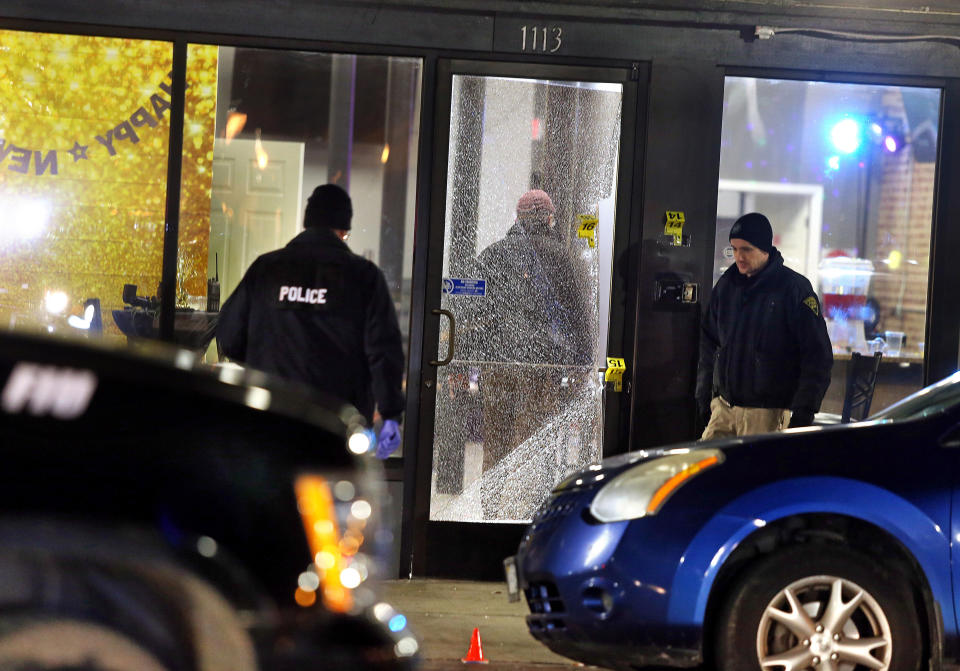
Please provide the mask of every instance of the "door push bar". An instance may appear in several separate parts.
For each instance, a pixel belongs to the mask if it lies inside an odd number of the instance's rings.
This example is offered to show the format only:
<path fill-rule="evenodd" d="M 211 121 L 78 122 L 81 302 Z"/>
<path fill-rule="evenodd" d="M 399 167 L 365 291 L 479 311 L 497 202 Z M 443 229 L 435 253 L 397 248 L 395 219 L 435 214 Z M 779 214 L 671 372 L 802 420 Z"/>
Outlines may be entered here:
<path fill-rule="evenodd" d="M 454 315 L 450 311 L 443 309 L 433 309 L 431 314 L 438 315 L 444 315 L 449 319 L 450 325 L 447 356 L 444 360 L 432 360 L 428 363 L 433 366 L 447 366 L 452 360 L 454 355 L 455 343 L 455 320 Z"/>

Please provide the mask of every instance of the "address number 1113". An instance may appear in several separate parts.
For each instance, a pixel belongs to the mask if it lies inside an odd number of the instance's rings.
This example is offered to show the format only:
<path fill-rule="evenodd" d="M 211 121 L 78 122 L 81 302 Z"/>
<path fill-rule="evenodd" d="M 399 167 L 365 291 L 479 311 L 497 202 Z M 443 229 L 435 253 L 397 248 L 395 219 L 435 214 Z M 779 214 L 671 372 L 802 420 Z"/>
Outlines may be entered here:
<path fill-rule="evenodd" d="M 521 51 L 528 52 L 533 52 L 537 51 L 547 53 L 553 53 L 559 50 L 562 44 L 562 27 L 558 26 L 549 27 L 541 26 L 523 26 L 520 28 L 521 34 Z"/>

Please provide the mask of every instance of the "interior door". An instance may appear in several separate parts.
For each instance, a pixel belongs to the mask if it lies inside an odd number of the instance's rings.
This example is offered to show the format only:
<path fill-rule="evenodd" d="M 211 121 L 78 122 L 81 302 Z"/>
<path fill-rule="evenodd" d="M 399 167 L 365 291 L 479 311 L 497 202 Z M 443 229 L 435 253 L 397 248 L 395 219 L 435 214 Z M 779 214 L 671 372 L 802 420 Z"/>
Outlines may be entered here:
<path fill-rule="evenodd" d="M 255 141 L 236 138 L 228 142 L 219 138 L 215 140 L 211 205 L 211 231 L 209 268 L 216 268 L 221 281 L 221 297 L 224 302 L 236 287 L 249 266 L 259 255 L 282 247 L 300 232 L 304 146 L 301 142 Z"/>
<path fill-rule="evenodd" d="M 622 357 L 622 281 L 614 276 L 614 252 L 627 243 L 630 175 L 637 87 L 630 70 L 500 65 L 453 62 L 439 72 L 438 119 L 450 119 L 437 138 L 430 269 L 435 281 L 428 282 L 426 339 L 436 341 L 436 355 L 425 368 L 418 461 L 421 466 L 417 491 L 418 542 L 414 546 L 413 571 L 430 575 L 497 576 L 503 557 L 515 549 L 520 532 L 560 479 L 601 459 L 617 407 L 613 386 L 603 382 L 607 356 Z"/>

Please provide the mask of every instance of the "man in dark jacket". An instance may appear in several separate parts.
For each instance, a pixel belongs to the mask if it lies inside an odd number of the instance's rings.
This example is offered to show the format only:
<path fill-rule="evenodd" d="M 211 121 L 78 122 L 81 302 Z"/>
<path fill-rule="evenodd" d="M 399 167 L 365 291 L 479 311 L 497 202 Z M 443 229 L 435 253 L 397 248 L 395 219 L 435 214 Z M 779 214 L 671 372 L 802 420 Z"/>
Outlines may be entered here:
<path fill-rule="evenodd" d="M 832 348 L 816 294 L 807 278 L 784 266 L 782 254 L 772 244 L 772 228 L 766 217 L 758 212 L 742 215 L 734 224 L 729 236 L 735 260 L 715 285 L 702 327 L 696 396 L 701 425 L 706 425 L 701 439 L 742 435 L 810 425 L 829 385 L 833 359 Z"/>
<path fill-rule="evenodd" d="M 351 252 L 345 243 L 351 226 L 352 204 L 348 194 L 339 186 L 328 184 L 317 187 L 308 200 L 304 218 L 304 230 L 283 248 L 257 257 L 221 310 L 216 335 L 223 353 L 230 358 L 256 368 L 307 384 L 352 404 L 372 422 L 375 406 L 384 421 L 376 451 L 382 459 L 399 446 L 399 422 L 403 409 L 402 379 L 404 362 L 401 335 L 392 299 L 382 272 L 373 263 Z"/>
<path fill-rule="evenodd" d="M 486 298 L 478 303 L 477 328 L 472 337 L 478 342 L 476 358 L 487 363 L 481 368 L 481 388 L 483 408 L 484 471 L 489 470 L 551 418 L 576 391 L 580 382 L 577 367 L 592 366 L 595 313 L 595 306 L 589 303 L 589 278 L 584 262 L 562 239 L 554 225 L 555 208 L 549 194 L 536 188 L 522 195 L 516 206 L 516 220 L 505 236 L 482 251 L 477 259 L 478 275 L 486 280 Z"/>
<path fill-rule="evenodd" d="M 593 362 L 593 306 L 588 303 L 588 274 L 583 260 L 565 242 L 555 227 L 553 202 L 546 192 L 536 189 L 524 193 L 517 203 L 516 220 L 503 238 L 485 248 L 478 257 L 478 273 L 486 282 L 486 301 L 483 305 L 484 357 L 489 360 L 538 364 L 587 365 Z"/>

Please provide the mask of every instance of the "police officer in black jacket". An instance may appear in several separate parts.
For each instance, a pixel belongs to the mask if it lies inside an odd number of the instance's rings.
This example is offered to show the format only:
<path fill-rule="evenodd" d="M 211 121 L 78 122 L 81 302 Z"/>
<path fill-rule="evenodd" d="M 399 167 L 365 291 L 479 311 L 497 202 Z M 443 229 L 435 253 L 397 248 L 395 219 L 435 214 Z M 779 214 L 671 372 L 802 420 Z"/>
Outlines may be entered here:
<path fill-rule="evenodd" d="M 384 458 L 400 444 L 399 422 L 403 408 L 402 380 L 404 361 L 401 336 L 395 309 L 383 274 L 375 264 L 351 252 L 345 243 L 351 227 L 352 205 L 349 195 L 339 186 L 328 184 L 317 187 L 307 201 L 303 231 L 283 248 L 257 257 L 220 311 L 216 336 L 223 353 L 233 360 L 310 385 L 354 405 L 372 422 L 375 406 L 384 420 L 377 446 L 377 456 Z"/>
<path fill-rule="evenodd" d="M 772 228 L 767 218 L 758 212 L 742 215 L 734 224 L 729 235 L 735 260 L 715 285 L 702 327 L 696 396 L 703 439 L 767 432 L 811 424 L 829 385 L 833 360 L 832 348 L 816 294 L 807 278 L 784 266 L 782 254 L 772 244 Z"/>

